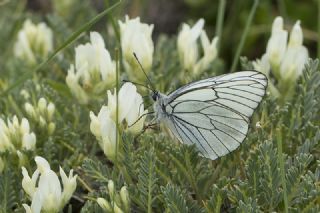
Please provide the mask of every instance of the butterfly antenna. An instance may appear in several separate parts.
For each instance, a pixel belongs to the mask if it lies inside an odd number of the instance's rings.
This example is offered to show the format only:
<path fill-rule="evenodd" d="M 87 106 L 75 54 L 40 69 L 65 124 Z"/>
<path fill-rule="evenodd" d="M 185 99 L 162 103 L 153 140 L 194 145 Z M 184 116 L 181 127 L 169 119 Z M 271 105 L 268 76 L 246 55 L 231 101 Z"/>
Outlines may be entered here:
<path fill-rule="evenodd" d="M 147 86 L 146 85 L 131 81 L 127 80 L 122 80 L 122 82 L 127 82 L 131 83 L 135 85 L 141 86 L 148 89 L 149 90 L 153 91 L 153 89 Z"/>
<path fill-rule="evenodd" d="M 133 54 L 139 65 L 142 71 L 146 77 L 151 87 L 150 89 L 154 92 L 156 91 L 155 88 L 154 88 L 152 83 L 150 79 L 146 73 L 136 54 L 134 51 Z"/>

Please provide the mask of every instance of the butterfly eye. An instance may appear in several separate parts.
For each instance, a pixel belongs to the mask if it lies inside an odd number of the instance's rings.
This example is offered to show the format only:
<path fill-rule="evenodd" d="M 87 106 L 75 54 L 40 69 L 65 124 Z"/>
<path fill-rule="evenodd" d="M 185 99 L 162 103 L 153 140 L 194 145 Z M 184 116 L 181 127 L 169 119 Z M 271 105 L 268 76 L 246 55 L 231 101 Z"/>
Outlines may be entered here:
<path fill-rule="evenodd" d="M 155 102 L 158 98 L 158 93 L 156 92 L 155 91 L 152 95 L 152 98 Z"/>

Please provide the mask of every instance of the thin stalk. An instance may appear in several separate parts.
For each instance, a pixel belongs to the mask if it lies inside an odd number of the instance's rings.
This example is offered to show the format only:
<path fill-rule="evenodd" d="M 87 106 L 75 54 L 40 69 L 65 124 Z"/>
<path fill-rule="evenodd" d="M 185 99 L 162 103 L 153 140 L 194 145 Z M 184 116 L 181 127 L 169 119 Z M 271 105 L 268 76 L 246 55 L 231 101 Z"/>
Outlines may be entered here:
<path fill-rule="evenodd" d="M 94 191 L 82 178 L 78 176 L 77 179 L 78 182 L 79 180 L 80 184 L 82 184 L 83 187 L 89 192 L 93 192 Z"/>
<path fill-rule="evenodd" d="M 117 49 L 115 50 L 116 54 L 116 140 L 115 161 L 115 165 L 117 165 L 118 155 L 119 135 L 119 96 L 118 98 L 119 90 L 119 71 L 120 73 L 119 66 L 119 49 Z"/>
<path fill-rule="evenodd" d="M 103 11 L 94 17 L 83 25 L 77 30 L 61 45 L 46 59 L 38 65 L 35 69 L 28 72 L 26 72 L 19 78 L 18 78 L 14 84 L 9 86 L 5 91 L 1 93 L 0 97 L 8 95 L 13 89 L 22 84 L 28 79 L 32 77 L 33 73 L 37 73 L 54 58 L 60 52 L 64 49 L 69 46 L 80 37 L 81 34 L 89 29 L 98 21 L 102 18 L 109 13 L 121 3 L 121 0 L 119 0 L 119 1 Z"/>
<path fill-rule="evenodd" d="M 282 145 L 282 137 L 281 128 L 278 128 L 276 131 L 277 139 L 276 137 L 278 149 L 278 161 L 280 169 L 281 179 L 283 190 L 283 198 L 284 202 L 285 212 L 288 213 L 288 200 L 286 184 L 285 173 L 284 162 L 283 158 Z"/>
<path fill-rule="evenodd" d="M 232 72 L 234 72 L 238 63 L 239 58 L 243 48 L 245 41 L 247 37 L 248 33 L 250 27 L 254 16 L 257 8 L 259 4 L 260 0 L 255 0 L 250 12 L 248 19 L 246 23 L 245 28 L 243 33 L 238 47 L 237 48 L 235 56 L 232 64 L 231 71 Z"/>
<path fill-rule="evenodd" d="M 320 0 L 318 0 L 318 33 L 317 48 L 317 57 L 320 58 Z"/>
<path fill-rule="evenodd" d="M 221 45 L 222 26 L 223 28 L 224 16 L 225 12 L 226 0 L 219 0 L 219 4 L 217 16 L 216 29 L 216 36 L 218 36 L 219 40 L 217 46 L 217 47 L 218 53 L 221 46 L 220 43 Z"/>
<path fill-rule="evenodd" d="M 281 16 L 285 19 L 287 18 L 287 12 L 285 2 L 284 0 L 278 0 L 279 10 Z"/>
<path fill-rule="evenodd" d="M 115 152 L 114 165 L 119 168 L 118 162 L 119 138 L 119 96 L 118 98 L 119 92 L 119 72 L 120 74 L 119 65 L 119 50 L 117 47 L 115 50 L 116 72 L 116 123 L 116 141 Z M 112 210 L 114 213 L 114 202 L 111 202 Z M 112 200 L 115 201 L 115 191 L 112 195 Z M 117 178 L 115 176 L 116 174 L 117 173 L 113 173 L 113 180 Z"/>

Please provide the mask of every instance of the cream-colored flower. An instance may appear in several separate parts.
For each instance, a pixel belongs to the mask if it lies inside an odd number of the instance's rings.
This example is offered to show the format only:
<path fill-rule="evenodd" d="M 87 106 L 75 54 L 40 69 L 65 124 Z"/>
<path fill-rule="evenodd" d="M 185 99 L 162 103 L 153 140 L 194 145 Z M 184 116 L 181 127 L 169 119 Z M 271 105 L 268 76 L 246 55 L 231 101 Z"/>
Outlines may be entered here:
<path fill-rule="evenodd" d="M 91 118 L 90 128 L 91 132 L 95 135 L 101 148 L 104 152 L 107 157 L 112 160 L 115 158 L 116 152 L 116 126 L 115 122 L 111 118 L 109 109 L 105 106 L 103 106 L 98 114 L 98 116 L 95 116 L 93 112 L 90 112 L 90 120 Z"/>
<path fill-rule="evenodd" d="M 268 88 L 271 93 L 274 97 L 278 97 L 281 95 L 284 97 L 290 97 L 292 94 L 292 89 L 293 89 L 297 79 L 301 75 L 308 58 L 308 52 L 307 48 L 303 44 L 303 35 L 302 30 L 300 26 L 300 21 L 297 21 L 295 25 L 294 25 L 290 34 L 289 42 L 287 42 L 288 32 L 283 29 L 283 21 L 282 17 L 277 17 L 273 23 L 272 29 L 272 33 L 267 46 L 266 52 L 261 59 L 259 59 L 253 62 L 253 65 L 255 69 L 267 75 L 269 79 L 269 84 Z M 271 80 L 269 74 L 271 70 L 276 81 Z M 275 81 L 278 84 L 274 84 Z"/>
<path fill-rule="evenodd" d="M 217 56 L 217 47 L 218 37 L 214 37 L 212 41 L 210 42 L 206 33 L 203 29 L 204 25 L 204 19 L 199 19 L 196 24 L 192 27 L 184 23 L 181 30 L 178 35 L 177 44 L 180 62 L 184 69 L 198 73 L 206 69 L 209 65 Z M 203 48 L 204 55 L 200 58 L 198 43 L 199 37 L 201 41 L 202 50 Z"/>
<path fill-rule="evenodd" d="M 153 25 L 149 25 L 141 22 L 139 17 L 132 19 L 131 20 L 127 15 L 124 22 L 119 21 L 120 30 L 121 36 L 121 44 L 122 52 L 124 57 L 124 61 L 125 67 L 127 71 L 131 78 L 136 78 L 141 80 L 145 80 L 145 77 L 141 71 L 139 65 L 134 56 L 133 53 L 135 53 L 145 71 L 147 72 L 151 69 L 153 60 L 154 45 L 152 39 Z"/>
<path fill-rule="evenodd" d="M 32 20 L 27 19 L 24 23 L 22 29 L 18 33 L 17 40 L 14 46 L 14 52 L 15 56 L 24 60 L 33 65 L 36 61 L 37 57 L 41 57 L 43 58 L 47 57 L 49 52 L 53 51 L 53 37 L 52 30 L 43 22 L 36 25 L 30 21 Z"/>
<path fill-rule="evenodd" d="M 147 113 L 147 110 L 144 110 L 144 106 L 143 101 L 141 95 L 137 91 L 136 86 L 131 83 L 127 82 L 120 88 L 119 93 L 119 100 L 118 98 L 119 103 L 118 122 L 121 123 L 125 120 L 129 131 L 134 134 L 138 133 L 142 130 L 144 121 L 147 116 L 141 116 Z M 107 91 L 108 97 L 108 107 L 110 111 L 112 119 L 116 122 L 116 89 L 112 95 L 111 91 Z"/>
<path fill-rule="evenodd" d="M 68 178 L 64 172 L 60 167 L 60 174 L 62 178 L 63 186 L 63 190 L 61 189 L 61 185 L 58 177 L 54 171 L 52 171 L 49 164 L 44 158 L 37 156 L 35 160 L 37 164 L 37 170 L 33 174 L 31 179 L 26 169 L 22 167 L 23 180 L 22 181 L 22 186 L 25 191 L 29 196 L 32 201 L 31 206 L 24 204 L 23 205 L 27 213 L 28 212 L 37 213 L 42 211 L 45 212 L 60 212 L 70 199 L 76 188 L 76 179 L 77 175 L 73 176 L 73 171 L 71 170 Z"/>
<path fill-rule="evenodd" d="M 280 71 L 281 79 L 286 82 L 295 82 L 297 78 L 301 75 L 305 65 L 307 63 L 308 57 L 308 51 L 306 47 L 302 45 L 303 41 L 303 37 L 302 30 L 300 26 L 300 21 L 297 21 L 292 30 L 290 34 L 290 37 L 287 49 L 285 55 L 283 59 L 280 67 Z"/>
<path fill-rule="evenodd" d="M 15 115 L 12 119 L 12 120 L 8 119 L 7 124 L 1 119 L 0 120 L 0 152 L 3 152 L 7 150 L 11 151 L 24 149 L 27 150 L 33 150 L 35 149 L 36 141 L 36 137 L 34 133 L 30 132 L 30 128 L 28 120 L 26 118 L 22 118 L 20 124 L 18 119 Z"/>
<path fill-rule="evenodd" d="M 277 77 L 279 76 L 278 69 L 286 51 L 287 45 L 288 32 L 287 31 L 283 29 L 283 18 L 281 17 L 276 17 L 273 23 L 272 28 L 272 33 L 267 45 L 266 52 L 267 55 L 270 63 L 274 69 L 273 69 L 275 73 L 274 73 Z"/>
<path fill-rule="evenodd" d="M 92 96 L 100 96 L 104 93 L 107 88 L 111 87 L 115 84 L 116 68 L 116 64 L 111 58 L 110 54 L 106 48 L 103 39 L 99 33 L 95 32 L 90 32 L 90 40 L 91 42 L 84 45 L 79 45 L 75 50 L 75 65 L 71 65 L 68 71 L 68 74 L 66 78 L 66 82 L 72 93 L 77 98 L 79 102 L 83 104 L 87 104 L 89 100 Z"/>

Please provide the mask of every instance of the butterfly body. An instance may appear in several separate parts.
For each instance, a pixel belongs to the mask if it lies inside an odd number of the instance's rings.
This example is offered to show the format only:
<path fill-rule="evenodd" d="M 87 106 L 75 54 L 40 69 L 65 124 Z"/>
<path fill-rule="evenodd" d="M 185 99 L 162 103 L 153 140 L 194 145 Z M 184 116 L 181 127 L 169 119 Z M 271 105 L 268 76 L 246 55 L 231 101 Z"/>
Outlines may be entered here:
<path fill-rule="evenodd" d="M 200 155 L 211 159 L 215 159 L 231 152 L 237 148 L 242 143 L 246 136 L 249 128 L 250 118 L 264 95 L 267 85 L 267 79 L 264 74 L 254 71 L 245 71 L 234 73 L 215 77 L 194 82 L 188 84 L 167 95 L 162 94 L 158 92 L 154 92 L 152 97 L 155 102 L 153 105 L 156 119 L 167 127 L 180 142 L 189 145 L 195 145 L 199 151 Z"/>

